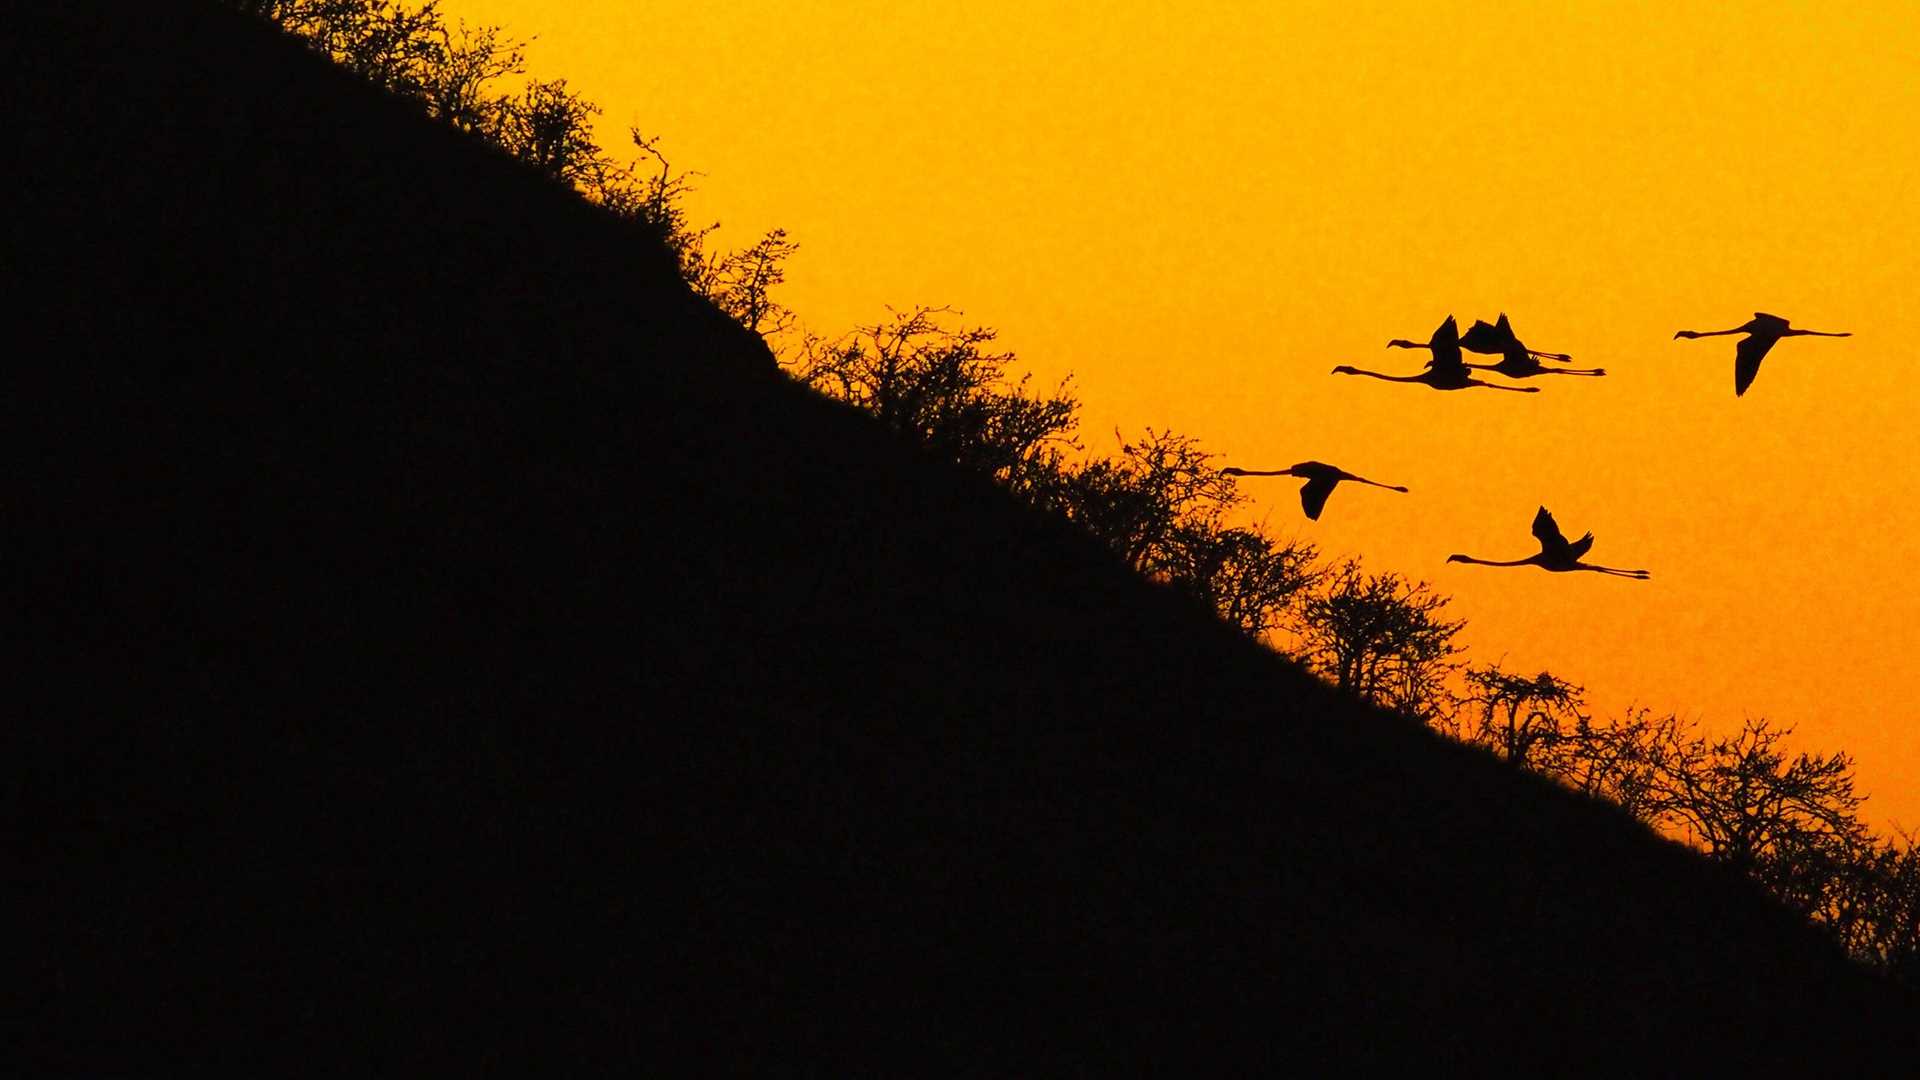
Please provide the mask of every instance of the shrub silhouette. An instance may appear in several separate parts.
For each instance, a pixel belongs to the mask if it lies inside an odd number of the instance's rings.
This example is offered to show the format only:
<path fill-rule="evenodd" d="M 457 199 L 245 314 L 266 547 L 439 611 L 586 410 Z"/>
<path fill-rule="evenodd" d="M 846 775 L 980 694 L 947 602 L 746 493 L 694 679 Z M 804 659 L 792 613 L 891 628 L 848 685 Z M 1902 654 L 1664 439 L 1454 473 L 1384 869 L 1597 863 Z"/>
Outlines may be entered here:
<path fill-rule="evenodd" d="M 1337 687 L 1412 716 L 1427 717 L 1443 712 L 1450 702 L 1446 684 L 1456 665 L 1451 658 L 1461 651 L 1455 640 L 1465 622 L 1445 619 L 1441 613 L 1449 601 L 1423 582 L 1415 583 L 1393 573 L 1367 574 L 1357 560 L 1347 560 L 1335 568 L 1302 607 L 1299 624 L 1305 660 L 1332 680 Z"/>
<path fill-rule="evenodd" d="M 1447 721 L 1452 734 L 1466 742 L 1487 747 L 1505 760 L 1521 767 L 1557 774 L 1555 755 L 1562 747 L 1579 746 L 1579 724 L 1584 703 L 1581 689 L 1545 671 L 1531 677 L 1511 674 L 1496 664 L 1469 668 L 1465 673 L 1466 693 L 1456 714 Z"/>
<path fill-rule="evenodd" d="M 867 412 L 885 429 L 923 448 L 940 459 L 995 480 L 1018 495 L 1048 487 L 1059 470 L 1064 449 L 1071 446 L 1077 405 L 1064 382 L 1049 396 L 1028 395 L 1025 378 L 1010 378 L 1011 354 L 989 351 L 996 332 L 982 327 L 948 329 L 941 320 L 950 310 L 921 307 L 892 314 L 892 321 L 864 326 L 834 342 L 809 341 L 793 369 L 800 381 Z"/>

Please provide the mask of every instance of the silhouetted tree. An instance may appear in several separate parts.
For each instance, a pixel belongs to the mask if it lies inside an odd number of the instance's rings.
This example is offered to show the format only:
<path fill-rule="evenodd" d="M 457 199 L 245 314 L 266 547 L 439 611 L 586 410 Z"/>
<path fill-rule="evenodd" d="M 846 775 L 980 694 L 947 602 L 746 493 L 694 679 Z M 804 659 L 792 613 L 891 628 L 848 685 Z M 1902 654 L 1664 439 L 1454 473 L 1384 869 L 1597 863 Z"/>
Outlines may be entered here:
<path fill-rule="evenodd" d="M 410 6 L 386 0 L 279 0 L 273 3 L 248 3 L 243 5 L 273 20 L 308 41 L 318 51 L 377 85 L 407 97 L 421 98 L 429 69 L 444 61 L 445 26 L 436 0 Z"/>
<path fill-rule="evenodd" d="M 1847 858 L 1818 867 L 1823 872 L 1817 905 L 1808 914 L 1828 929 L 1853 956 L 1909 983 L 1920 977 L 1920 853 L 1916 852 L 1913 835 L 1906 835 L 1901 844 L 1877 839 L 1847 849 Z"/>
<path fill-rule="evenodd" d="M 1281 543 L 1251 528 L 1222 527 L 1217 521 L 1204 519 L 1177 523 L 1163 545 L 1156 570 L 1171 585 L 1198 600 L 1230 624 L 1253 637 L 1259 638 L 1280 627 L 1303 593 L 1319 580 L 1320 572 L 1316 567 L 1317 551 L 1312 545 L 1299 542 Z"/>
<path fill-rule="evenodd" d="M 1250 636 L 1261 637 L 1279 627 L 1304 590 L 1319 580 L 1316 548 L 1300 541 L 1279 542 L 1253 528 L 1228 524 L 1227 517 L 1244 501 L 1232 476 L 1223 474 L 1193 438 L 1148 428 L 1139 440 L 1122 440 L 1116 457 L 1090 460 L 1057 471 L 1050 485 L 1034 484 L 1029 498 L 1081 526 L 1135 570 L 1186 593 Z"/>
<path fill-rule="evenodd" d="M 463 21 L 455 31 L 443 25 L 436 28 L 437 52 L 419 74 L 419 94 L 432 115 L 463 131 L 489 138 L 495 138 L 505 115 L 505 99 L 493 93 L 493 84 L 500 79 L 525 73 L 523 45 L 494 26 L 468 27 Z"/>
<path fill-rule="evenodd" d="M 370 9 L 382 6 L 382 0 L 224 0 L 225 4 L 246 14 L 271 20 L 302 36 L 309 36 L 315 27 L 341 23 Z"/>
<path fill-rule="evenodd" d="M 746 249 L 714 255 L 702 254 L 688 278 L 695 289 L 746 328 L 768 337 L 789 328 L 793 321 L 792 312 L 772 299 L 771 290 L 785 280 L 785 263 L 798 248 L 783 229 L 775 228 Z"/>
<path fill-rule="evenodd" d="M 1435 721 L 1435 727 L 1591 795 L 1610 800 L 1650 826 L 1689 841 L 1711 857 L 1739 868 L 1782 901 L 1828 931 L 1851 955 L 1905 980 L 1920 978 L 1920 859 L 1909 836 L 1904 846 L 1874 838 L 1856 816 L 1862 798 L 1853 791 L 1852 761 L 1844 754 L 1788 756 L 1779 743 L 1791 732 L 1762 720 L 1749 721 L 1732 737 L 1708 738 L 1673 715 L 1634 709 L 1618 721 L 1598 722 L 1585 714 L 1579 688 L 1545 672 L 1531 678 L 1508 674 L 1494 665 L 1467 672 L 1468 693 L 1458 714 Z"/>
<path fill-rule="evenodd" d="M 1332 570 L 1301 608 L 1297 626 L 1305 661 L 1340 687 L 1410 715 L 1431 716 L 1446 709 L 1451 696 L 1445 684 L 1457 665 L 1451 659 L 1461 650 L 1454 640 L 1465 622 L 1441 617 L 1449 598 L 1434 594 L 1426 582 L 1413 583 L 1393 573 L 1367 574 L 1357 560 L 1349 559 Z"/>
<path fill-rule="evenodd" d="M 1686 737 L 1677 729 L 1668 732 L 1661 768 L 1661 813 L 1712 857 L 1752 874 L 1784 901 L 1813 916 L 1825 908 L 1825 892 L 1837 869 L 1851 861 L 1854 849 L 1867 845 L 1867 833 L 1856 815 L 1863 798 L 1855 794 L 1852 759 L 1842 753 L 1818 756 L 1801 753 L 1789 758 L 1779 742 L 1792 728 L 1777 728 L 1765 719 L 1748 719 L 1733 737 Z"/>
<path fill-rule="evenodd" d="M 434 0 L 411 6 L 387 0 L 225 0 L 239 11 L 273 20 L 313 48 L 378 85 L 419 104 L 430 115 L 491 142 L 619 216 L 651 227 L 673 253 L 691 286 L 756 333 L 771 334 L 789 327 L 792 314 L 772 299 L 770 291 L 784 280 L 784 263 L 798 247 L 778 228 L 741 251 L 708 251 L 708 241 L 718 224 L 695 228 L 688 221 L 682 200 L 692 190 L 688 173 L 674 171 L 655 140 L 631 131 L 640 159 L 622 165 L 597 144 L 592 127 L 600 107 L 572 90 L 564 79 L 530 81 L 510 95 L 494 90 L 501 80 L 524 73 L 524 46 L 495 26 L 448 25 Z"/>
<path fill-rule="evenodd" d="M 1665 748 L 1680 721 L 1672 714 L 1656 714 L 1646 709 L 1633 709 L 1617 720 L 1598 721 L 1576 710 L 1571 725 L 1549 751 L 1537 757 L 1535 767 L 1577 791 L 1616 803 L 1637 819 L 1653 825 L 1663 809 L 1661 773 L 1666 764 Z"/>
<path fill-rule="evenodd" d="M 1118 457 L 1089 461 L 1068 472 L 1050 494 L 1054 508 L 1083 527 L 1141 574 L 1165 573 L 1188 560 L 1183 553 L 1175 551 L 1177 530 L 1185 522 L 1216 519 L 1222 511 L 1240 501 L 1233 478 L 1220 473 L 1209 455 L 1192 438 L 1149 428 L 1138 442 L 1121 441 Z"/>
<path fill-rule="evenodd" d="M 1506 761 L 1524 768 L 1542 768 L 1551 754 L 1577 733 L 1584 706 L 1581 688 L 1544 671 L 1529 677 L 1506 672 L 1497 664 L 1469 668 L 1465 674 L 1466 691 L 1462 705 L 1449 723 L 1457 739 L 1489 748 Z"/>
<path fill-rule="evenodd" d="M 593 117 L 599 114 L 599 107 L 571 91 L 564 79 L 532 81 L 516 96 L 502 100 L 494 130 L 497 143 L 509 153 L 555 179 L 588 190 L 610 166 L 593 139 L 591 129 Z"/>
<path fill-rule="evenodd" d="M 1026 391 L 1028 376 L 1010 377 L 1012 354 L 989 351 L 996 332 L 984 327 L 951 329 L 941 322 L 950 309 L 922 307 L 892 314 L 892 321 L 863 326 L 836 342 L 806 341 L 794 366 L 794 375 L 805 383 L 871 413 L 885 427 L 960 466 L 994 478 L 1019 494 L 1051 485 L 1061 469 L 1065 450 L 1074 446 L 1077 405 L 1064 380 L 1051 395 L 1033 396 Z"/>
<path fill-rule="evenodd" d="M 596 176 L 587 196 L 621 217 L 646 224 L 655 229 L 678 260 L 683 277 L 696 284 L 708 260 L 704 250 L 708 236 L 719 227 L 717 222 L 696 228 L 690 223 L 682 200 L 693 191 L 691 172 L 676 171 L 659 147 L 659 138 L 647 136 L 636 128 L 629 131 L 632 144 L 650 164 L 643 169 L 639 163 L 622 168 L 604 170 Z"/>
<path fill-rule="evenodd" d="M 1867 885 L 1862 905 L 1865 913 L 1860 922 L 1865 931 L 1849 943 L 1856 953 L 1884 967 L 1891 975 L 1910 986 L 1920 990 L 1920 835 L 1905 833 L 1898 842 L 1883 841 L 1876 844 L 1866 866 Z"/>
<path fill-rule="evenodd" d="M 420 103 L 430 114 L 462 129 L 500 142 L 509 99 L 495 94 L 493 83 L 524 72 L 524 46 L 493 25 L 448 25 L 435 0 L 409 6 L 385 0 L 226 0 L 231 7 L 272 20 L 322 54 L 385 89 Z"/>

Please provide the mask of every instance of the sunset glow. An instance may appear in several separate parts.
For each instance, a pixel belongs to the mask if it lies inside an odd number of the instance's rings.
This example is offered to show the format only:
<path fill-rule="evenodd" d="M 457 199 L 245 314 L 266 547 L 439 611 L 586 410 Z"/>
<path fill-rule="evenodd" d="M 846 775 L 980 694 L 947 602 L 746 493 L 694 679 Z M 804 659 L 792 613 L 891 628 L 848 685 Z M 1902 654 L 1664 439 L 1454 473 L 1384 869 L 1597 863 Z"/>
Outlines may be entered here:
<path fill-rule="evenodd" d="M 1270 530 L 1433 583 L 1468 625 L 1469 658 L 1582 683 L 1594 711 L 1613 716 L 1633 702 L 1735 729 L 1744 715 L 1795 725 L 1800 747 L 1852 753 L 1875 827 L 1920 827 L 1920 709 L 1913 704 L 1920 616 L 1911 557 L 1920 531 L 1920 398 L 1911 357 L 1920 335 L 1920 14 L 1911 3 L 1598 3 L 1244 4 L 788 2 L 641 5 L 621 0 L 444 0 L 447 14 L 533 37 L 528 63 L 604 106 L 604 146 L 623 148 L 629 126 L 658 137 L 675 165 L 701 171 L 691 208 L 737 245 L 776 225 L 801 244 L 782 297 L 809 330 L 832 336 L 899 306 L 947 304 L 992 327 L 1043 383 L 1072 373 L 1089 452 L 1150 425 L 1192 435 L 1230 464 L 1270 469 L 1313 458 L 1411 489 L 1406 496 L 1343 488 L 1318 523 L 1301 518 L 1292 481 L 1244 480 Z M 1606 379 L 1535 379 L 1541 394 L 1452 393 L 1328 375 L 1338 363 L 1412 375 L 1425 355 L 1383 348 L 1389 338 L 1423 339 L 1451 312 L 1464 327 L 1505 311 L 1527 343 L 1609 371 Z M 1445 564 L 1453 551 L 1509 560 L 1536 550 L 1527 525 L 1544 504 L 1570 536 L 1595 532 L 1594 562 L 1652 570 L 1651 582 Z M 1736 327 L 1760 310 L 1852 338 L 1782 341 L 1745 397 L 1733 395 L 1734 338 L 1674 341 L 1675 330 Z"/>

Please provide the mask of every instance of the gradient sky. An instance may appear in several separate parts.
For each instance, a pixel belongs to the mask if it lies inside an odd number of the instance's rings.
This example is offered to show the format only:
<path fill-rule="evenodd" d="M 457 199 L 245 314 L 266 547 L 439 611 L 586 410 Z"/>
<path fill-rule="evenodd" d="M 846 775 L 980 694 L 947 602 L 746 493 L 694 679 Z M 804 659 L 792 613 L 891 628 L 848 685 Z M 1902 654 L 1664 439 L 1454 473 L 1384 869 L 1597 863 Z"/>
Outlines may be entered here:
<path fill-rule="evenodd" d="M 629 125 L 659 136 L 676 165 L 704 172 L 691 207 L 737 245 L 780 225 L 801 244 L 783 296 L 810 329 L 829 335 L 884 316 L 883 305 L 949 304 L 993 328 L 1043 381 L 1074 373 L 1089 450 L 1111 452 L 1114 428 L 1169 427 L 1255 469 L 1317 458 L 1414 491 L 1408 496 L 1345 486 L 1317 524 L 1300 517 L 1293 481 L 1247 482 L 1271 530 L 1431 582 L 1469 622 L 1470 659 L 1571 678 L 1607 716 L 1634 702 L 1728 728 L 1753 715 L 1797 725 L 1799 747 L 1854 754 L 1874 825 L 1920 827 L 1920 709 L 1913 707 L 1920 625 L 1912 555 L 1920 541 L 1920 392 L 1910 375 L 1920 316 L 1920 10 L 1911 3 L 1132 3 L 719 0 L 664 6 L 617 0 L 443 0 L 446 13 L 534 37 L 530 63 L 606 106 L 605 145 L 622 146 Z M 1606 379 L 1536 379 L 1539 395 L 1429 390 L 1328 374 L 1336 363 L 1413 374 L 1426 357 L 1382 345 L 1504 311 L 1528 343 L 1610 371 Z M 1504 560 L 1532 554 L 1529 520 L 1544 503 L 1570 536 L 1594 530 L 1593 562 L 1653 570 L 1652 582 L 1444 564 L 1451 551 Z M 1675 329 L 1728 329 L 1760 310 L 1854 338 L 1783 341 L 1744 399 L 1732 394 L 1733 338 L 1672 341 Z"/>

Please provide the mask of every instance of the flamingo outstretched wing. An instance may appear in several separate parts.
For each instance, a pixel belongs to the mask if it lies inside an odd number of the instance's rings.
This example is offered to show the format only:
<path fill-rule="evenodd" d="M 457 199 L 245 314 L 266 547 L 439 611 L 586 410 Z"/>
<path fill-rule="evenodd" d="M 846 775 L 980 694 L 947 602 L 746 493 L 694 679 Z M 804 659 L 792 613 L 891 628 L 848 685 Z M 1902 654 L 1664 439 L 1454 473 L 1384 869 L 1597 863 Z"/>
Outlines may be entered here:
<path fill-rule="evenodd" d="M 1329 496 L 1340 480 L 1336 477 L 1322 475 L 1312 478 L 1301 488 L 1300 495 L 1303 509 L 1310 520 L 1318 520 Z"/>
<path fill-rule="evenodd" d="M 1559 552 L 1567 550 L 1570 546 L 1549 511 L 1543 506 L 1538 510 L 1531 529 L 1533 536 L 1540 542 L 1543 552 Z"/>
<path fill-rule="evenodd" d="M 1511 330 L 1504 313 L 1501 314 L 1499 327 L 1478 319 L 1467 332 L 1460 336 L 1460 346 L 1465 350 L 1483 354 L 1501 354 L 1511 334 Z"/>
<path fill-rule="evenodd" d="M 1575 560 L 1583 557 L 1591 548 L 1594 542 L 1594 534 L 1589 530 L 1578 540 L 1571 543 L 1568 548 L 1568 552 Z"/>
<path fill-rule="evenodd" d="M 1450 314 L 1436 330 L 1430 340 L 1431 360 L 1427 366 L 1448 373 L 1464 373 L 1464 361 L 1461 355 L 1459 332 L 1455 317 Z"/>
<path fill-rule="evenodd" d="M 1736 346 L 1735 387 L 1737 397 L 1744 394 L 1756 377 L 1762 361 L 1778 339 L 1776 335 L 1750 335 L 1742 339 Z"/>

